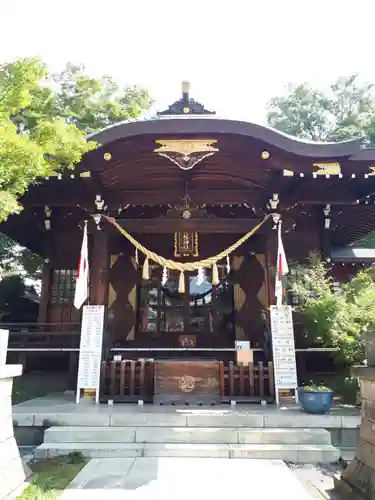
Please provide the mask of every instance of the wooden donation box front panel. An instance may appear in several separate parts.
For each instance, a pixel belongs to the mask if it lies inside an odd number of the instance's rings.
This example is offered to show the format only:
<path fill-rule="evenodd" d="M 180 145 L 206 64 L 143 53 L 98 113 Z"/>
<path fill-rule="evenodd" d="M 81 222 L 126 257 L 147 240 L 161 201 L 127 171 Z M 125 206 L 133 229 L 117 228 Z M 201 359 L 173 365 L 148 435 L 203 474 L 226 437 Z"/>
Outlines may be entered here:
<path fill-rule="evenodd" d="M 157 360 L 155 363 L 154 396 L 154 403 L 159 404 L 215 404 L 220 402 L 219 366 L 219 362 L 214 360 Z"/>

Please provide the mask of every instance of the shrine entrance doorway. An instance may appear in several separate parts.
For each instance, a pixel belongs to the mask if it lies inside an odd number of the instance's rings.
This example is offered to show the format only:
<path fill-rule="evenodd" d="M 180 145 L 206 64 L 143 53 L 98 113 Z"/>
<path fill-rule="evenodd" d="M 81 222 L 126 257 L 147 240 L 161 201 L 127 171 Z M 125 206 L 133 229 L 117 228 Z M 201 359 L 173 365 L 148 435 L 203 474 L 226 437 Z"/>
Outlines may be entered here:
<path fill-rule="evenodd" d="M 216 286 L 212 284 L 211 270 L 205 270 L 204 274 L 190 273 L 186 272 L 184 276 L 185 284 L 185 294 L 178 293 L 180 276 L 178 271 L 170 271 L 166 280 L 162 280 L 160 274 L 160 267 L 156 266 L 150 269 L 150 280 L 144 283 L 139 287 L 138 294 L 137 329 L 136 338 L 146 340 L 164 347 L 184 347 L 193 349 L 183 353 L 188 357 L 199 355 L 198 349 L 212 349 L 233 347 L 235 338 L 234 325 L 233 287 L 228 278 L 225 266 L 218 266 L 220 283 Z M 210 357 L 209 352 L 204 351 L 204 357 Z M 214 358 L 218 354 L 213 352 Z"/>

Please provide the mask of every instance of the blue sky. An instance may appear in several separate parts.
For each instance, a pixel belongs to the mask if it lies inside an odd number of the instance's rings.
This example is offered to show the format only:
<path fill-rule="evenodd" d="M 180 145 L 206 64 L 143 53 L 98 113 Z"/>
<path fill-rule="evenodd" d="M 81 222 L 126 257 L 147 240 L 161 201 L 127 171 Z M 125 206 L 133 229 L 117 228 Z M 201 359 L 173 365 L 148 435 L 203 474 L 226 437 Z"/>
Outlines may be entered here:
<path fill-rule="evenodd" d="M 84 63 L 89 71 L 95 75 L 110 74 L 121 83 L 138 83 L 146 86 L 156 100 L 158 109 L 163 108 L 180 96 L 181 80 L 188 79 L 191 83 L 191 95 L 222 116 L 261 123 L 265 121 L 265 106 L 270 97 L 281 92 L 287 83 L 305 81 L 324 88 L 338 76 L 358 72 L 367 80 L 375 81 L 375 67 L 373 60 L 375 0 L 342 1 L 336 0 L 316 0 L 309 2 L 290 0 L 234 0 L 230 1 L 192 0 L 184 2 L 177 0 L 66 0 L 62 1 L 32 0 L 3 0 L 1 7 L 0 62 L 26 56 L 39 55 L 55 70 L 61 69 L 66 61 Z"/>

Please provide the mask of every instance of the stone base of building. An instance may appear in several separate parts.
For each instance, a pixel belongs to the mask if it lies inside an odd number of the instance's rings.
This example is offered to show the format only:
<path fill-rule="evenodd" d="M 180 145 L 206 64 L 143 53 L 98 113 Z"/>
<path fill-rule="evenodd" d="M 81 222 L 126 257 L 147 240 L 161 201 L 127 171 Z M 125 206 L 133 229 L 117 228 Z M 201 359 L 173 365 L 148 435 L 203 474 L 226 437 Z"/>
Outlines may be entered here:
<path fill-rule="evenodd" d="M 335 492 L 339 493 L 343 500 L 373 500 L 375 497 L 368 494 L 367 491 L 371 491 L 371 486 L 369 482 L 374 479 L 370 477 L 375 473 L 362 464 L 360 464 L 355 458 L 340 477 L 338 474 L 334 479 Z"/>
<path fill-rule="evenodd" d="M 356 455 L 354 459 L 348 466 L 340 477 L 335 479 L 335 487 L 344 497 L 353 500 L 375 500 L 375 391 L 375 367 L 355 367 L 352 374 L 360 380 L 361 387 L 362 407 L 362 414 L 360 430 L 360 437 L 356 451 Z"/>
<path fill-rule="evenodd" d="M 21 375 L 22 369 L 22 365 L 4 365 L 0 367 L 0 474 L 1 478 L 0 485 L 0 499 L 4 498 L 15 490 L 30 476 L 31 472 L 20 456 L 18 447 L 14 437 L 13 431 L 12 408 L 11 400 L 13 381 L 14 377 Z"/>

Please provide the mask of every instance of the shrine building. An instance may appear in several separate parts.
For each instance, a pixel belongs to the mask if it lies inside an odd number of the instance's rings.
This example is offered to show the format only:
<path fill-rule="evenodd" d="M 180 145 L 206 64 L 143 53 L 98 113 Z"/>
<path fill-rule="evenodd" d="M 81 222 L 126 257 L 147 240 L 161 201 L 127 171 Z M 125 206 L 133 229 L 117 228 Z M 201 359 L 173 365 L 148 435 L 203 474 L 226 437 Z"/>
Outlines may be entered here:
<path fill-rule="evenodd" d="M 221 118 L 190 97 L 188 84 L 184 83 L 181 98 L 154 117 L 116 124 L 88 136 L 99 145 L 87 154 L 75 168 L 55 175 L 32 186 L 21 200 L 24 210 L 2 224 L 1 231 L 45 259 L 38 317 L 34 323 L 19 322 L 1 326 L 10 328 L 9 358 L 26 364 L 26 369 L 54 360 L 67 376 L 67 384 L 75 387 L 82 309 L 75 309 L 73 302 L 83 231 L 87 220 L 90 276 L 88 304 L 105 306 L 104 341 L 101 372 L 101 401 L 185 402 L 220 403 L 235 400 L 245 402 L 274 401 L 273 361 L 270 334 L 269 307 L 275 303 L 275 272 L 277 248 L 276 226 L 281 218 L 283 243 L 289 264 L 304 260 L 312 251 L 333 262 L 335 279 L 344 280 L 360 265 L 374 261 L 372 255 L 355 244 L 375 229 L 375 149 L 362 148 L 359 139 L 336 143 L 318 143 L 294 138 L 265 126 Z M 320 367 L 319 346 L 306 345 L 295 324 L 298 377 L 302 380 Z M 246 346 L 246 357 L 241 360 L 238 345 Z M 179 379 L 179 392 L 172 384 Z"/>

